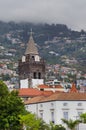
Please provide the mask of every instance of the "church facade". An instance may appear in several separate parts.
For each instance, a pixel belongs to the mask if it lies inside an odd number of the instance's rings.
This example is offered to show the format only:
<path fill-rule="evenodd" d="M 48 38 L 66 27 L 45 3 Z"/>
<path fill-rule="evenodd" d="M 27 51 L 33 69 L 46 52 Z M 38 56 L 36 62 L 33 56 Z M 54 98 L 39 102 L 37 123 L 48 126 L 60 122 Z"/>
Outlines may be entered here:
<path fill-rule="evenodd" d="M 27 47 L 25 53 L 24 57 L 23 55 L 20 61 L 19 59 L 18 69 L 19 75 L 20 84 L 20 88 L 34 88 L 38 86 L 36 85 L 43 84 L 44 84 L 45 74 L 45 62 L 39 55 L 38 50 L 34 41 L 32 34 L 32 31 L 30 34 L 29 42 L 28 40 Z"/>

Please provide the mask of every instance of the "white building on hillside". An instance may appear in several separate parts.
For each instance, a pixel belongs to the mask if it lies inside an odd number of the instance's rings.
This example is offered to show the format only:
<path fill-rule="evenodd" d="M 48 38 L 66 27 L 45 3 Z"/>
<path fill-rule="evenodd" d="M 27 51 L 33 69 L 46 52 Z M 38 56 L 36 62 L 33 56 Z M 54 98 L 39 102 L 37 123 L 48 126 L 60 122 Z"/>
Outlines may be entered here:
<path fill-rule="evenodd" d="M 86 93 L 70 92 L 68 93 L 62 92 L 58 93 L 56 93 L 48 97 L 41 96 L 37 97 L 35 97 L 26 102 L 25 101 L 26 109 L 29 111 L 36 114 L 39 117 L 43 119 L 46 123 L 50 123 L 51 121 L 56 124 L 60 124 L 64 125 L 61 119 L 64 118 L 68 120 L 70 119 L 75 120 L 79 117 L 81 113 L 85 113 L 86 111 Z"/>

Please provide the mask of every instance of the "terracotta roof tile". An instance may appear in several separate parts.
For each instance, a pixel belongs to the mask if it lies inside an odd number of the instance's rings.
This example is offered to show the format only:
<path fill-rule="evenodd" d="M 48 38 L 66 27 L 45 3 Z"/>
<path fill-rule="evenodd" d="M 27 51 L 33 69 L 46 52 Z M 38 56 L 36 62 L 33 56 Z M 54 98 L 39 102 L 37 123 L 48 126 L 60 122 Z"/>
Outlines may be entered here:
<path fill-rule="evenodd" d="M 21 88 L 23 89 L 19 89 L 19 96 L 24 97 L 32 97 L 44 95 L 45 96 L 49 96 L 54 93 L 51 91 L 41 91 L 37 89 L 31 88 Z"/>
<path fill-rule="evenodd" d="M 84 101 L 82 100 L 86 101 L 86 93 L 70 93 L 60 92 L 58 93 L 52 94 L 51 96 L 45 97 L 41 98 L 43 97 L 37 97 L 39 98 L 34 97 L 32 100 L 31 98 L 27 104 L 29 104 L 41 102 L 54 101 Z"/>
<path fill-rule="evenodd" d="M 30 96 L 30 97 L 42 95 L 42 92 L 37 89 L 29 88 L 21 88 L 23 89 L 19 89 L 19 96 L 26 97 L 26 96 Z"/>
<path fill-rule="evenodd" d="M 73 101 L 80 100 L 86 100 L 86 93 L 68 93 L 62 92 L 60 93 L 56 93 L 48 97 L 45 101 L 56 100 L 64 100 L 62 101 L 67 100 L 71 101 L 75 100 Z"/>
<path fill-rule="evenodd" d="M 34 97 L 24 102 L 25 104 L 29 104 L 38 102 L 46 98 L 45 96 L 36 96 L 38 97 Z"/>
<path fill-rule="evenodd" d="M 42 91 L 42 95 L 47 96 L 49 96 L 53 94 L 55 92 L 51 91 Z"/>

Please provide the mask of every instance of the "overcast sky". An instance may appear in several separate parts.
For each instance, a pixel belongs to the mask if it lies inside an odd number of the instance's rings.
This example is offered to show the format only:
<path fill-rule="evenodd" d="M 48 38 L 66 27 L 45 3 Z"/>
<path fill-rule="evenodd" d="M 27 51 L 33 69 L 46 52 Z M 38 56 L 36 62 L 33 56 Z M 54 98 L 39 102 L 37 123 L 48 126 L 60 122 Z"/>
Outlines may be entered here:
<path fill-rule="evenodd" d="M 52 24 L 53 23 L 58 24 L 58 23 L 62 24 L 66 24 L 69 28 L 76 30 L 79 30 L 84 29 L 86 32 L 86 0 L 0 0 L 0 20 L 7 21 L 16 21 L 18 22 L 23 21 L 41 23 L 48 23 Z"/>

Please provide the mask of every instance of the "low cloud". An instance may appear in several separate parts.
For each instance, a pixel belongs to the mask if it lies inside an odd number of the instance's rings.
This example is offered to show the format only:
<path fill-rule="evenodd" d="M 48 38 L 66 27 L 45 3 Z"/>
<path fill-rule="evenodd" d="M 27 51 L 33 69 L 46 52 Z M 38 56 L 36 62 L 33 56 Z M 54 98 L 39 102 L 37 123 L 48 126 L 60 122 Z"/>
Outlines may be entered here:
<path fill-rule="evenodd" d="M 24 21 L 38 23 L 48 23 L 52 24 L 53 23 L 57 24 L 59 23 L 68 25 L 68 27 L 76 30 L 80 30 L 82 29 L 86 30 L 86 25 L 85 27 L 86 21 L 86 4 L 86 0 L 74 0 L 76 1 L 70 0 L 4 0 L 0 0 L 0 20 L 7 21 L 15 21 L 17 22 Z"/>

